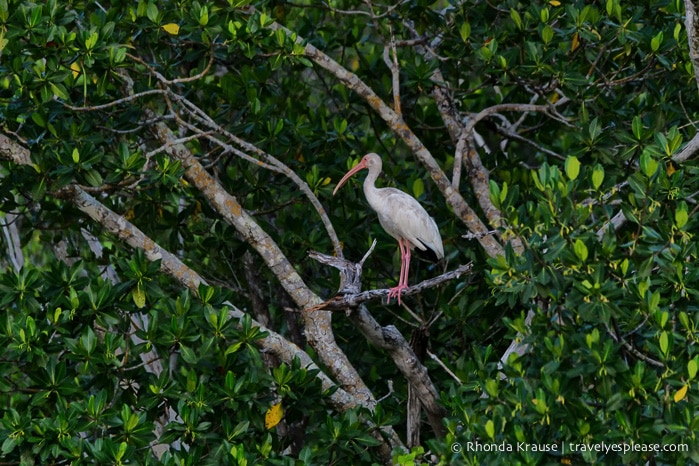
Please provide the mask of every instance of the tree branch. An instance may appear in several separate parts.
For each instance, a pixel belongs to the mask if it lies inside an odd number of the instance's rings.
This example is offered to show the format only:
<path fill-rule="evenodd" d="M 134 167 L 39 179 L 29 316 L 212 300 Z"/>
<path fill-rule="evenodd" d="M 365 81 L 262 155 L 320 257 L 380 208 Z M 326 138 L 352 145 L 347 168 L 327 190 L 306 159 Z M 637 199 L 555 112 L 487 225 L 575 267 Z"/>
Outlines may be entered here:
<path fill-rule="evenodd" d="M 161 247 L 138 228 L 123 217 L 102 204 L 74 183 L 61 189 L 61 195 L 75 204 L 78 209 L 108 231 L 133 248 L 143 250 L 149 261 L 160 260 L 161 270 L 198 296 L 200 285 L 206 284 L 205 280 L 173 254 Z M 337 408 L 342 411 L 352 408 L 364 403 L 337 386 L 313 361 L 307 353 L 285 339 L 280 335 L 253 320 L 253 324 L 268 335 L 255 342 L 260 348 L 273 354 L 283 361 L 290 365 L 296 357 L 301 361 L 302 366 L 312 370 L 318 370 L 318 375 L 324 390 L 331 390 L 330 402 Z M 31 165 L 29 151 L 15 143 L 0 132 L 0 158 L 22 165 Z M 241 319 L 245 314 L 232 304 L 228 303 L 231 307 L 229 314 L 232 318 Z"/>
<path fill-rule="evenodd" d="M 378 323 L 367 309 L 365 302 L 388 295 L 389 289 L 360 292 L 362 265 L 375 245 L 376 241 L 358 264 L 314 251 L 309 252 L 310 257 L 322 263 L 339 269 L 341 274 L 341 290 L 347 294 L 333 298 L 317 306 L 314 310 L 345 310 L 350 319 L 370 343 L 388 352 L 396 365 L 415 391 L 426 413 L 431 426 L 437 437 L 442 435 L 441 421 L 445 413 L 439 402 L 438 394 L 425 367 L 416 356 L 410 345 L 396 327 L 392 325 L 383 327 Z M 460 266 L 455 270 L 417 284 L 405 291 L 403 295 L 411 295 L 454 279 L 472 270 L 472 263 Z"/>
<path fill-rule="evenodd" d="M 181 162 L 185 170 L 185 176 L 204 196 L 210 204 L 227 223 L 234 227 L 247 243 L 258 252 L 269 268 L 302 311 L 305 323 L 306 335 L 310 344 L 315 348 L 319 356 L 344 388 L 363 401 L 369 409 L 374 409 L 375 399 L 345 355 L 335 342 L 331 327 L 331 313 L 305 311 L 320 302 L 320 298 L 311 291 L 274 241 L 239 204 L 236 198 L 227 192 L 204 168 L 196 157 L 182 144 L 171 144 L 176 138 L 172 132 L 164 123 L 159 122 L 152 129 L 157 138 L 168 148 L 168 154 Z M 150 119 L 152 111 L 146 108 L 145 113 Z"/>
<path fill-rule="evenodd" d="M 290 179 L 301 191 L 311 203 L 321 219 L 331 241 L 336 255 L 342 258 L 342 250 L 339 239 L 331 222 L 323 206 L 305 181 L 299 177 L 296 173 L 274 156 L 239 138 L 222 127 L 213 120 L 204 112 L 183 96 L 168 89 L 168 96 L 183 104 L 186 114 L 225 137 L 242 149 L 242 151 L 210 135 L 182 119 L 172 106 L 170 107 L 173 114 L 179 123 L 194 132 L 203 136 L 226 151 L 234 154 L 253 164 L 283 175 Z M 243 151 L 251 152 L 261 159 L 252 157 Z"/>
<path fill-rule="evenodd" d="M 297 44 L 304 45 L 304 55 L 310 59 L 322 68 L 328 71 L 354 92 L 367 102 L 367 103 L 405 143 L 427 170 L 448 204 L 453 208 L 455 213 L 473 233 L 483 233 L 489 231 L 476 213 L 466 202 L 459 192 L 453 189 L 450 182 L 429 151 L 398 114 L 392 109 L 367 85 L 358 76 L 351 72 L 310 44 L 304 44 L 304 39 L 289 30 L 276 22 L 272 22 L 267 27 L 275 31 L 282 30 L 290 38 L 294 37 Z M 504 253 L 504 249 L 492 235 L 483 235 L 479 237 L 479 242 L 489 255 L 493 257 Z"/>
<path fill-rule="evenodd" d="M 685 0 L 685 26 L 687 31 L 689 50 L 689 56 L 693 65 L 696 83 L 699 90 L 699 1 L 695 0 Z"/>
<path fill-rule="evenodd" d="M 325 310 L 332 311 L 345 310 L 372 300 L 380 299 L 388 295 L 390 289 L 378 289 L 361 292 L 361 264 L 355 264 L 345 259 L 341 259 L 314 251 L 309 251 L 309 257 L 322 263 L 339 269 L 343 278 L 339 293 L 343 293 L 313 307 L 308 310 L 317 311 Z M 459 266 L 454 270 L 423 281 L 410 287 L 402 293 L 402 296 L 411 296 L 460 277 L 472 271 L 473 263 Z"/>

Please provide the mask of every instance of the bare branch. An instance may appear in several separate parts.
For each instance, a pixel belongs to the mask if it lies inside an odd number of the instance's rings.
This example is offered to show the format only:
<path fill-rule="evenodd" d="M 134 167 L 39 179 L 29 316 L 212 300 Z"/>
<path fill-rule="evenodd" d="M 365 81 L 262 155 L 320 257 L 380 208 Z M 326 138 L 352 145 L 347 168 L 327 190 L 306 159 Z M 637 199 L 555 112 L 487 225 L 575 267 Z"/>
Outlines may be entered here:
<path fill-rule="evenodd" d="M 376 289 L 362 292 L 351 292 L 347 294 L 336 296 L 324 302 L 310 308 L 309 311 L 315 311 L 326 310 L 331 311 L 344 310 L 372 300 L 381 299 L 389 294 L 389 289 Z M 472 271 L 473 264 L 471 263 L 459 266 L 454 270 L 423 281 L 410 287 L 402 293 L 402 296 L 408 296 L 418 294 L 427 289 L 432 288 L 457 278 Z M 336 261 L 330 256 L 314 251 L 310 251 L 309 256 L 314 259 L 344 271 L 347 276 L 357 279 L 362 278 L 357 273 L 356 265 L 348 261 Z M 349 286 L 345 284 L 341 291 L 354 290 L 361 286 L 354 283 Z M 361 266 L 358 271 L 361 273 Z"/>
<path fill-rule="evenodd" d="M 364 2 L 368 6 L 370 11 L 356 10 L 346 10 L 335 8 L 329 5 L 329 3 L 324 1 L 317 5 L 306 5 L 287 1 L 286 4 L 290 6 L 302 8 L 320 8 L 325 9 L 334 13 L 345 15 L 354 15 L 367 16 L 375 19 L 379 19 L 389 15 L 402 4 L 407 0 L 403 0 L 387 7 L 386 11 L 378 15 L 374 13 L 372 5 L 368 2 Z"/>
<path fill-rule="evenodd" d="M 666 365 L 661 362 L 649 357 L 642 353 L 637 349 L 625 340 L 624 336 L 618 335 L 618 336 L 605 324 L 607 331 L 610 336 L 615 342 L 620 343 L 624 348 L 626 350 L 634 356 L 642 361 L 660 369 L 666 369 Z"/>
<path fill-rule="evenodd" d="M 17 223 L 18 216 L 14 213 L 8 212 L 9 213 L 0 214 L 0 228 L 4 237 L 7 248 L 7 255 L 15 271 L 18 272 L 24 265 L 24 258 L 21 247 L 21 243 Z"/>
<path fill-rule="evenodd" d="M 448 179 L 430 152 L 398 114 L 394 111 L 368 86 L 356 74 L 352 73 L 312 45 L 304 43 L 304 39 L 295 34 L 276 22 L 272 22 L 267 27 L 273 30 L 283 30 L 290 38 L 295 37 L 296 43 L 304 45 L 304 55 L 310 59 L 322 68 L 328 71 L 363 99 L 388 125 L 404 142 L 426 168 L 435 183 L 449 205 L 453 208 L 455 213 L 473 233 L 480 233 L 488 230 L 479 218 L 475 211 L 469 206 L 459 192 L 453 189 Z M 504 248 L 491 236 L 487 235 L 480 238 L 480 243 L 489 255 L 493 257 L 504 253 Z"/>
<path fill-rule="evenodd" d="M 359 264 L 313 251 L 309 253 L 310 258 L 339 269 L 342 277 L 341 290 L 350 294 L 335 298 L 315 307 L 313 310 L 329 309 L 346 310 L 359 304 L 359 307 L 348 312 L 348 316 L 370 343 L 385 350 L 390 354 L 398 368 L 416 392 L 436 435 L 440 436 L 442 431 L 441 422 L 444 412 L 438 400 L 437 392 L 429 377 L 427 370 L 418 359 L 410 346 L 398 329 L 392 325 L 381 327 L 363 303 L 372 299 L 381 298 L 388 294 L 388 290 L 376 290 L 360 293 L 362 264 L 377 242 L 375 242 Z M 471 270 L 473 264 L 467 264 L 454 271 L 426 281 L 412 287 L 403 294 L 413 294 L 455 278 Z"/>
<path fill-rule="evenodd" d="M 196 75 L 184 78 L 179 78 L 171 80 L 166 79 L 165 77 L 139 57 L 131 54 L 126 53 L 126 56 L 148 68 L 149 72 L 159 80 L 164 85 L 169 86 L 175 84 L 179 84 L 191 82 L 201 79 L 207 75 L 213 65 L 215 56 L 213 50 L 215 42 L 212 39 L 211 48 L 207 65 L 201 72 Z"/>
<path fill-rule="evenodd" d="M 205 135 L 208 140 L 229 152 L 255 165 L 283 175 L 290 179 L 301 191 L 311 203 L 319 216 L 333 245 L 334 252 L 337 256 L 342 257 L 342 248 L 334 228 L 323 206 L 306 182 L 285 164 L 270 154 L 243 140 L 226 130 L 215 122 L 204 112 L 183 96 L 170 91 L 167 96 L 185 105 L 188 110 L 184 113 L 210 128 L 215 132 L 224 136 L 243 150 L 240 150 L 204 132 L 197 127 L 183 120 L 171 105 L 170 107 L 178 122 L 192 131 L 199 134 Z M 250 156 L 245 151 L 255 154 L 259 159 Z"/>
<path fill-rule="evenodd" d="M 678 163 L 681 163 L 696 155 L 699 151 L 699 132 L 697 132 L 691 140 L 683 147 L 681 151 L 672 156 L 672 160 Z"/>
<path fill-rule="evenodd" d="M 92 106 L 75 106 L 62 102 L 63 106 L 71 110 L 81 112 L 96 111 L 105 110 L 125 104 L 130 103 L 140 98 L 151 95 L 165 94 L 165 91 L 158 89 L 153 89 L 141 92 L 104 104 Z"/>
<path fill-rule="evenodd" d="M 234 227 L 247 243 L 251 245 L 260 255 L 270 270 L 280 281 L 282 286 L 302 310 L 308 340 L 344 388 L 354 394 L 365 403 L 367 407 L 373 408 L 375 399 L 345 355 L 335 342 L 332 332 L 328 331 L 331 326 L 331 314 L 324 312 L 306 312 L 307 309 L 320 303 L 320 298 L 311 291 L 274 241 L 254 220 L 242 207 L 234 196 L 230 195 L 204 168 L 196 157 L 185 147 L 179 144 L 168 144 L 176 139 L 170 129 L 163 123 L 158 123 L 154 128 L 154 132 L 158 139 L 169 148 L 169 155 L 180 161 L 185 169 L 185 176 L 204 196 L 210 204 L 227 223 Z M 152 117 L 150 110 L 146 110 L 147 117 Z"/>
<path fill-rule="evenodd" d="M 173 254 L 163 248 L 123 217 L 105 206 L 76 185 L 68 185 L 59 192 L 62 197 L 74 203 L 77 208 L 105 229 L 133 248 L 142 250 L 150 261 L 159 260 L 161 264 L 161 270 L 198 296 L 199 285 L 206 284 L 205 280 Z M 307 353 L 295 345 L 290 343 L 280 335 L 253 320 L 253 324 L 268 335 L 255 342 L 260 348 L 270 352 L 286 363 L 291 364 L 296 357 L 304 367 L 318 371 L 318 376 L 325 390 L 334 389 L 330 399 L 334 406 L 343 411 L 359 405 L 366 405 L 365 400 L 357 399 L 341 388 L 337 388 L 336 384 L 320 370 Z M 0 158 L 24 165 L 31 164 L 28 150 L 17 145 L 0 132 Z M 231 303 L 227 303 L 232 309 L 228 312 L 232 318 L 241 319 L 245 314 Z"/>
<path fill-rule="evenodd" d="M 685 27 L 687 31 L 689 50 L 689 56 L 694 68 L 695 78 L 696 83 L 699 89 L 699 3 L 695 0 L 685 0 Z"/>
<path fill-rule="evenodd" d="M 428 350 L 427 349 L 427 353 L 432 360 L 433 360 L 448 374 L 460 385 L 464 384 L 463 383 L 459 377 L 442 361 L 434 354 Z"/>
<path fill-rule="evenodd" d="M 402 114 L 400 94 L 400 70 L 397 55 L 395 38 L 391 27 L 390 32 L 390 43 L 384 46 L 383 58 L 386 65 L 391 72 L 392 78 L 392 90 L 394 105 L 394 110 L 398 116 L 402 118 Z M 392 57 L 392 61 L 389 55 L 389 53 Z"/>

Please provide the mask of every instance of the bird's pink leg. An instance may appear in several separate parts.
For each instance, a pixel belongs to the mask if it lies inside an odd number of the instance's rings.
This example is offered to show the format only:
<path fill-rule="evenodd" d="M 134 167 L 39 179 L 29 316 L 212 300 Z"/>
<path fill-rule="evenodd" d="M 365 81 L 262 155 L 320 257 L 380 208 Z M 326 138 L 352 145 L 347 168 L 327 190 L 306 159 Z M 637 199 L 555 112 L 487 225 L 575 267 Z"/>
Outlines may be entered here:
<path fill-rule="evenodd" d="M 408 282 L 408 275 L 410 259 L 411 255 L 408 241 L 403 239 L 399 239 L 399 247 L 401 254 L 401 265 L 399 281 L 397 286 L 389 289 L 388 303 L 392 297 L 396 297 L 399 305 L 401 304 L 401 291 L 408 289 L 407 280 Z"/>

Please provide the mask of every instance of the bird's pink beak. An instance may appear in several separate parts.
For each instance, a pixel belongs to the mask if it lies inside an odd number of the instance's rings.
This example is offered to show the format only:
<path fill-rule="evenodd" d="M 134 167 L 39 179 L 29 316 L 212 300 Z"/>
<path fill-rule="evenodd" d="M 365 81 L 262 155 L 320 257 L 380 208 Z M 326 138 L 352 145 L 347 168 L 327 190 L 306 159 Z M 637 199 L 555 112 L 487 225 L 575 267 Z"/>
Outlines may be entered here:
<path fill-rule="evenodd" d="M 362 158 L 358 164 L 347 172 L 339 182 L 333 192 L 334 196 L 341 186 L 353 175 L 359 171 L 367 168 L 367 164 L 365 158 Z"/>

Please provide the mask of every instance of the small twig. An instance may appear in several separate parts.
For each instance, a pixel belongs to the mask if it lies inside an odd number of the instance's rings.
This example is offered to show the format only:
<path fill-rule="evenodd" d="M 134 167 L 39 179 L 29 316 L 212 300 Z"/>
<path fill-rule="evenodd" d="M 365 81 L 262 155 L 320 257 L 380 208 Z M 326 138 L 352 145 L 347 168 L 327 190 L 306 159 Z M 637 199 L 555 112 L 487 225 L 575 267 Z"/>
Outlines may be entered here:
<path fill-rule="evenodd" d="M 566 157 L 551 150 L 537 143 L 530 139 L 525 137 L 518 133 L 510 131 L 509 128 L 506 128 L 497 124 L 496 129 L 509 138 L 518 140 L 525 143 L 529 145 L 538 151 L 556 158 L 560 160 L 566 160 Z"/>
<path fill-rule="evenodd" d="M 634 356 L 639 359 L 653 366 L 661 369 L 665 369 L 667 367 L 661 362 L 656 360 L 649 357 L 642 353 L 637 349 L 627 342 L 624 337 L 615 335 L 607 325 L 605 324 L 608 333 L 615 342 L 621 343 L 624 348 Z"/>
<path fill-rule="evenodd" d="M 134 94 L 105 104 L 93 106 L 75 106 L 62 102 L 63 106 L 74 111 L 83 112 L 103 110 L 123 104 L 129 103 L 137 99 L 150 95 L 161 94 L 165 94 L 166 91 L 159 89 L 153 89 Z"/>
<path fill-rule="evenodd" d="M 148 159 L 159 153 L 169 150 L 172 145 L 179 144 L 183 144 L 190 141 L 209 136 L 214 133 L 210 132 L 200 132 L 191 136 L 180 138 L 170 141 L 166 144 L 164 144 L 157 148 L 145 154 L 144 157 Z"/>
<path fill-rule="evenodd" d="M 478 239 L 485 235 L 495 235 L 499 233 L 498 230 L 491 230 L 485 232 L 476 234 L 472 233 L 470 233 L 462 235 L 462 238 L 471 240 L 474 239 Z"/>
<path fill-rule="evenodd" d="M 377 241 L 378 240 L 374 239 L 369 249 L 362 258 L 358 264 L 361 268 L 362 267 L 364 263 L 368 258 L 375 248 Z"/>
<path fill-rule="evenodd" d="M 137 62 L 148 68 L 149 72 L 154 76 L 162 83 L 167 86 L 174 84 L 193 82 L 202 78 L 209 72 L 214 62 L 214 56 L 213 47 L 216 42 L 212 41 L 209 60 L 204 70 L 196 75 L 184 78 L 179 78 L 171 80 L 167 79 L 161 74 L 139 57 L 127 53 L 126 56 L 132 60 Z"/>
<path fill-rule="evenodd" d="M 379 399 L 377 400 L 377 404 L 388 398 L 392 395 L 394 394 L 394 390 L 392 378 L 387 380 L 388 389 L 388 393 Z"/>
<path fill-rule="evenodd" d="M 375 14 L 370 3 L 363 2 L 369 6 L 370 11 L 354 10 L 341 10 L 338 8 L 332 8 L 328 2 L 322 2 L 318 5 L 306 5 L 299 3 L 289 2 L 285 2 L 285 4 L 291 6 L 299 8 L 323 8 L 334 13 L 342 15 L 353 15 L 370 16 L 371 18 L 378 19 L 387 16 L 402 4 L 406 2 L 404 1 L 388 6 L 385 12 L 379 15 Z"/>
<path fill-rule="evenodd" d="M 443 362 L 434 354 L 428 349 L 427 352 L 428 356 L 444 369 L 459 385 L 462 385 L 463 383 L 458 376 L 451 371 L 446 365 L 444 362 Z"/>

